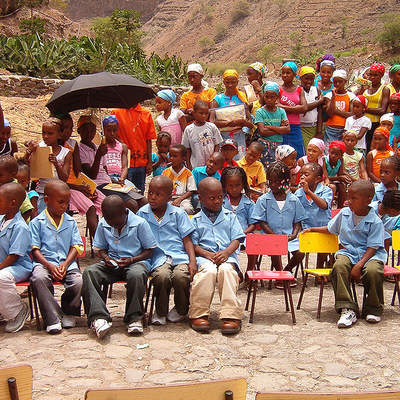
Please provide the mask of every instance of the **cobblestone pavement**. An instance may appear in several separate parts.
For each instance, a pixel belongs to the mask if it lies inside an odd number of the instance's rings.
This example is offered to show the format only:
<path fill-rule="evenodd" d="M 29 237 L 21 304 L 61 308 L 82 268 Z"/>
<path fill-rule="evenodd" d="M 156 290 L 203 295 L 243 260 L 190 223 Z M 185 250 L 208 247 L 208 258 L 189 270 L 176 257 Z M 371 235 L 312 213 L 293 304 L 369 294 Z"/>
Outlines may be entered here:
<path fill-rule="evenodd" d="M 170 384 L 236 377 L 246 377 L 249 384 L 249 399 L 253 400 L 256 391 L 358 391 L 400 389 L 400 343 L 397 336 L 400 318 L 398 307 L 390 307 L 393 284 L 385 283 L 385 310 L 383 321 L 377 325 L 370 325 L 362 320 L 349 330 L 338 330 L 336 326 L 337 316 L 333 309 L 333 294 L 330 285 L 326 288 L 320 323 L 316 319 L 316 311 L 319 288 L 314 286 L 311 281 L 306 291 L 302 309 L 296 312 L 297 325 L 292 326 L 290 314 L 285 312 L 283 291 L 260 289 L 257 298 L 255 320 L 253 324 L 248 323 L 248 312 L 246 312 L 241 333 L 233 337 L 223 337 L 218 330 L 218 296 L 216 292 L 212 309 L 212 332 L 207 335 L 199 334 L 190 329 L 187 323 L 169 324 L 165 327 L 150 326 L 141 337 L 129 336 L 122 321 L 125 293 L 124 285 L 115 285 L 112 299 L 108 299 L 108 305 L 114 319 L 111 334 L 100 342 L 87 327 L 85 318 L 80 318 L 76 329 L 64 330 L 59 336 L 51 336 L 43 331 L 37 332 L 34 323 L 27 323 L 24 329 L 16 334 L 6 334 L 0 326 L 1 349 L 0 354 L 0 365 L 11 365 L 17 363 L 30 363 L 34 372 L 34 400 L 47 400 L 58 398 L 69 400 L 83 399 L 86 388 L 127 387 Z M 296 305 L 300 290 L 298 286 L 293 292 L 294 301 Z M 239 295 L 244 305 L 247 292 L 240 290 Z M 359 285 L 358 294 L 361 301 L 362 289 Z M 56 296 L 60 295 L 61 289 L 56 286 Z M 148 343 L 146 348 L 136 347 Z"/>

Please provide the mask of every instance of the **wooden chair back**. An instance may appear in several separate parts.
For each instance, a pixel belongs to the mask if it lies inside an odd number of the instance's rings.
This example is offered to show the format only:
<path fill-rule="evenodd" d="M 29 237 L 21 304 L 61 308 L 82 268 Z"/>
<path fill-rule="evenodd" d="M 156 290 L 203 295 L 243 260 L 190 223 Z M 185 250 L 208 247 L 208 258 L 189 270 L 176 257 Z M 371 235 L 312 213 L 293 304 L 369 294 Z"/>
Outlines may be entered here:
<path fill-rule="evenodd" d="M 248 234 L 246 237 L 246 253 L 250 255 L 260 255 L 279 256 L 288 254 L 288 240 L 287 235 L 267 234 Z"/>
<path fill-rule="evenodd" d="M 203 383 L 193 383 L 181 385 L 163 386 L 143 388 L 125 389 L 100 389 L 88 390 L 85 394 L 85 400 L 151 400 L 196 400 L 200 399 L 215 400 L 226 400 L 225 391 L 232 391 L 232 400 L 246 400 L 247 384 L 246 379 L 240 378 L 231 380 L 212 381 Z"/>
<path fill-rule="evenodd" d="M 0 369 L 0 399 L 5 400 L 32 400 L 32 382 L 33 376 L 32 367 L 29 365 L 20 365 L 18 366 L 6 367 Z"/>

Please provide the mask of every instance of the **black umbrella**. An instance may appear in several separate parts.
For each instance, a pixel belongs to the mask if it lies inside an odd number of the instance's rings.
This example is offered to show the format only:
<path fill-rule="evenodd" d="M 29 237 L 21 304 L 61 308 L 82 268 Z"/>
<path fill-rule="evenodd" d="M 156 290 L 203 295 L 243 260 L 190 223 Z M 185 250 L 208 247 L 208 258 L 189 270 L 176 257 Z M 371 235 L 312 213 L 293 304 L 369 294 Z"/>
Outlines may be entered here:
<path fill-rule="evenodd" d="M 142 101 L 153 98 L 155 95 L 151 87 L 137 79 L 128 75 L 120 74 L 112 74 L 107 71 L 88 75 L 82 75 L 70 81 L 66 82 L 55 91 L 52 97 L 46 105 L 51 113 L 70 112 L 76 110 L 90 108 L 129 108 Z"/>

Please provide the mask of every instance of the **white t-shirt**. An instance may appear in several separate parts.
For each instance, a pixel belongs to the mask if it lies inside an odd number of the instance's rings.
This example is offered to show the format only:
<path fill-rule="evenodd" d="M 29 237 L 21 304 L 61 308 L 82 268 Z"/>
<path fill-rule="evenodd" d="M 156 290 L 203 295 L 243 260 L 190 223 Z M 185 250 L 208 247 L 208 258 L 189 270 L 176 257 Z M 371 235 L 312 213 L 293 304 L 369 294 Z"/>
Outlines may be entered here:
<path fill-rule="evenodd" d="M 357 119 L 353 116 L 348 117 L 346 120 L 345 127 L 345 131 L 347 131 L 351 129 L 355 130 L 359 133 L 362 127 L 363 128 L 367 128 L 367 130 L 371 129 L 372 123 L 370 119 L 366 116 L 365 115 Z M 364 135 L 358 142 L 356 146 L 358 148 L 362 149 L 366 149 L 365 133 Z"/>
<path fill-rule="evenodd" d="M 193 169 L 194 168 L 205 165 L 209 157 L 213 154 L 215 146 L 220 144 L 223 140 L 219 130 L 215 124 L 210 122 L 205 122 L 203 126 L 198 126 L 194 123 L 187 126 L 183 134 L 182 143 L 185 147 L 191 150 L 191 157 L 190 161 Z"/>

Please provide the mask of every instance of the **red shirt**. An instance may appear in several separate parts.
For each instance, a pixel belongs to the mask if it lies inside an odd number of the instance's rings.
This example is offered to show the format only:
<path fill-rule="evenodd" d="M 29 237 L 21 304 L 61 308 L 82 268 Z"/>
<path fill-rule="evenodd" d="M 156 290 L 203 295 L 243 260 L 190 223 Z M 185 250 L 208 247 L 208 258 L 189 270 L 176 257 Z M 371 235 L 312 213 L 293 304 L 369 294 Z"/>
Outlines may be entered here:
<path fill-rule="evenodd" d="M 223 168 L 218 171 L 220 174 L 220 175 L 222 174 L 222 170 L 226 167 L 233 166 L 239 166 L 237 162 L 234 160 L 232 160 L 232 165 L 228 164 L 226 160 L 225 163 L 224 161 Z"/>

